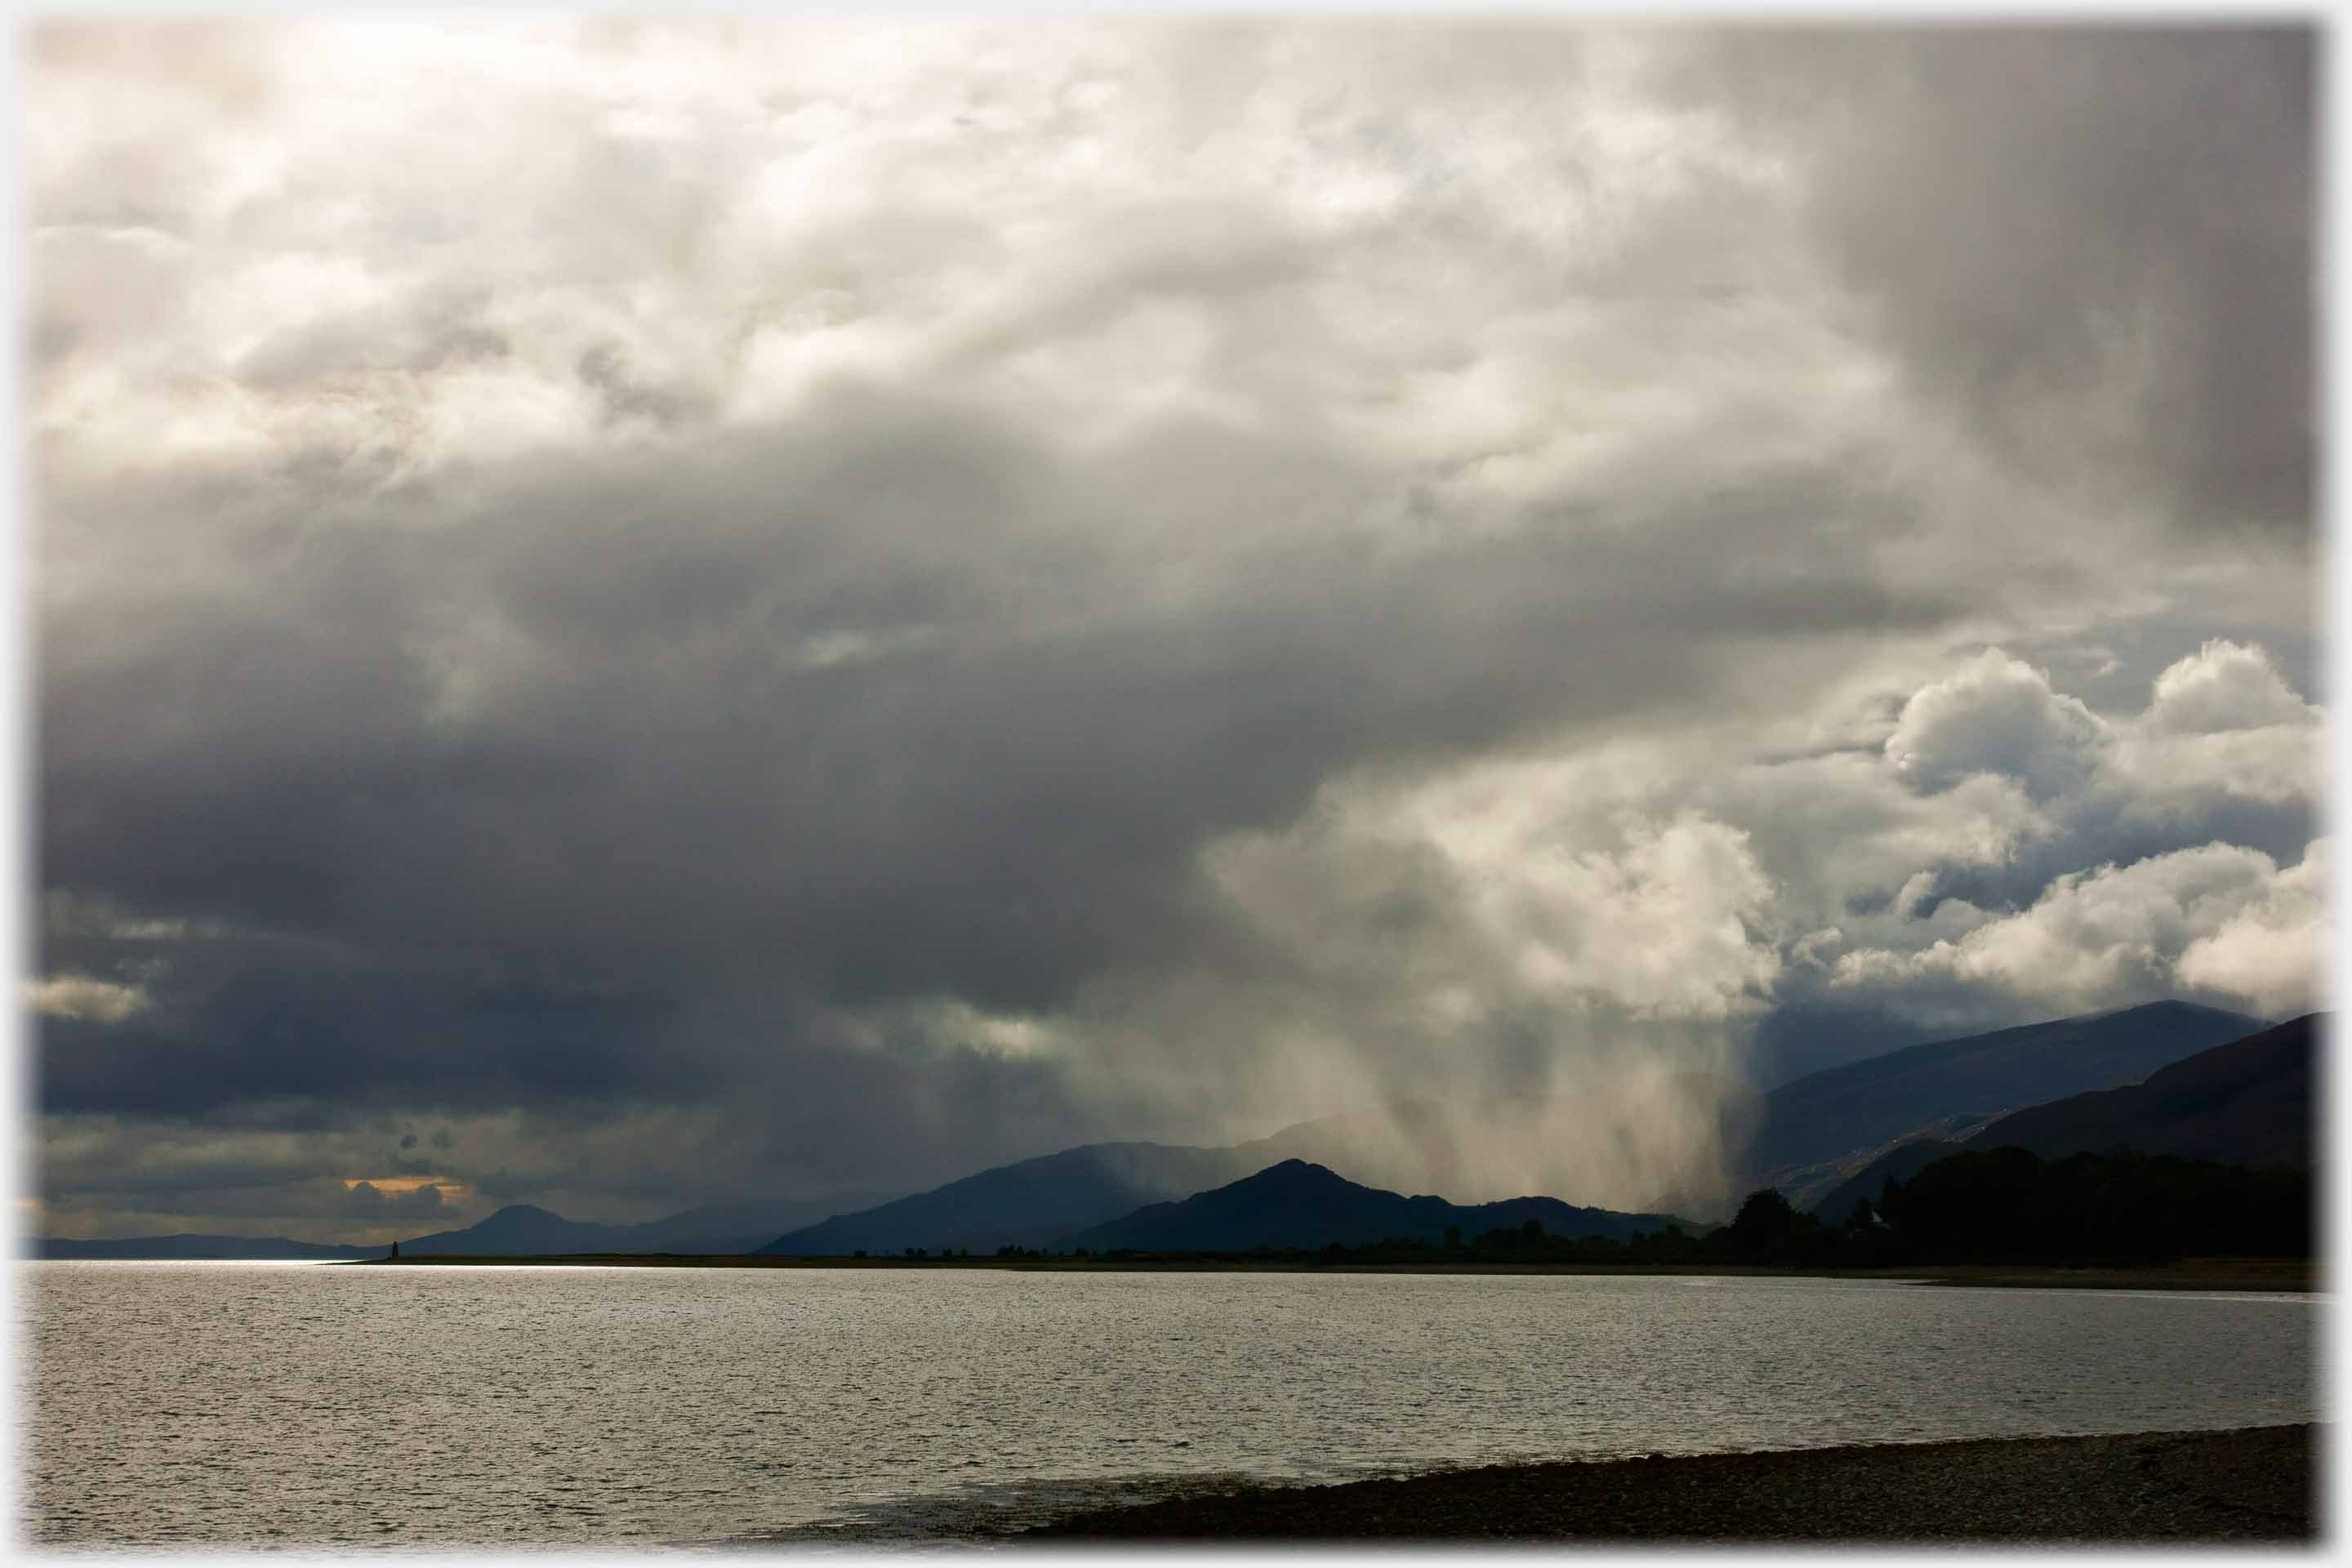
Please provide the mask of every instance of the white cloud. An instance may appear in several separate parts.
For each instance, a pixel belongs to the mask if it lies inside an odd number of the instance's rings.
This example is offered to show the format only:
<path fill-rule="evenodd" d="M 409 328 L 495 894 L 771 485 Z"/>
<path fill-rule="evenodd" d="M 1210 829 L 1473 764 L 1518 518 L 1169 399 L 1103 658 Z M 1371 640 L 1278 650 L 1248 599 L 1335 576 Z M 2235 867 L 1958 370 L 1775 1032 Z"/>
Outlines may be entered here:
<path fill-rule="evenodd" d="M 1780 964 L 1774 950 L 1750 933 L 1769 910 L 1771 892 L 1740 830 L 1690 812 L 1664 822 L 1633 818 L 1622 824 L 1623 847 L 1615 851 L 1528 841 L 1505 857 L 1455 862 L 1476 927 L 1489 950 L 1528 994 L 1558 1005 L 1579 1007 L 1598 1000 L 1641 1016 L 1714 1018 L 1751 1006 L 1768 994 Z"/>
<path fill-rule="evenodd" d="M 121 1023 L 148 1009 L 152 999 L 143 989 L 121 984 L 83 974 L 64 973 L 26 983 L 26 997 L 36 1012 L 48 1016 L 108 1024 Z"/>
<path fill-rule="evenodd" d="M 1236 908 L 1290 952 L 1323 967 L 1338 953 L 1360 954 L 1416 994 L 1424 1017 L 1460 1026 L 1528 1009 L 1572 1016 L 1601 1007 L 1657 1020 L 1721 1019 L 1751 1009 L 1769 992 L 1781 963 L 1769 933 L 1774 892 L 1741 829 L 1695 810 L 1651 810 L 1644 802 L 1660 781 L 1655 756 L 1641 748 L 1612 748 L 1557 762 L 1508 762 L 1455 770 L 1401 789 L 1339 791 L 1288 835 L 1236 837 L 1211 852 L 1212 875 Z"/>
<path fill-rule="evenodd" d="M 2045 674 L 1994 647 L 1969 661 L 1948 678 L 1922 689 L 1908 700 L 1885 750 L 1898 772 L 1916 787 L 1931 793 L 1947 789 L 1970 775 L 1990 773 L 2014 778 L 2037 800 L 2077 787 L 2096 767 L 2112 737 L 2107 726 L 2077 700 L 2053 692 Z"/>
<path fill-rule="evenodd" d="M 2125 730 L 2113 762 L 2132 793 L 2155 809 L 2194 810 L 2199 803 L 2224 796 L 2270 804 L 2317 801 L 2324 775 L 2325 713 L 2292 690 L 2265 649 L 2215 638 L 2158 675 L 2147 710 Z"/>
<path fill-rule="evenodd" d="M 2335 943 L 2325 884 L 2330 841 L 2322 838 L 2310 845 L 2301 864 L 2280 872 L 2259 898 L 2242 907 L 2211 933 L 2199 938 L 2182 952 L 2174 971 L 2181 984 L 2242 996 L 2258 1011 L 2279 1018 L 2328 1005 L 2327 961 Z"/>
<path fill-rule="evenodd" d="M 2284 872 L 2260 850 L 2216 843 L 2060 877 L 2030 908 L 1914 952 L 1869 948 L 1841 954 L 1835 968 L 1835 987 L 1895 995 L 1921 982 L 1958 982 L 1992 987 L 2062 1013 L 2145 1000 L 2183 989 L 2222 992 L 2273 1008 L 2313 994 L 2322 956 L 2322 921 L 2315 890 L 2319 852 Z"/>
<path fill-rule="evenodd" d="M 2149 731 L 2159 733 L 2230 733 L 2278 726 L 2310 727 L 2318 723 L 2320 712 L 2290 688 L 2265 649 L 2224 639 L 2208 640 L 2197 654 L 2180 659 L 2162 672 L 2154 683 L 2152 703 L 2140 722 Z"/>

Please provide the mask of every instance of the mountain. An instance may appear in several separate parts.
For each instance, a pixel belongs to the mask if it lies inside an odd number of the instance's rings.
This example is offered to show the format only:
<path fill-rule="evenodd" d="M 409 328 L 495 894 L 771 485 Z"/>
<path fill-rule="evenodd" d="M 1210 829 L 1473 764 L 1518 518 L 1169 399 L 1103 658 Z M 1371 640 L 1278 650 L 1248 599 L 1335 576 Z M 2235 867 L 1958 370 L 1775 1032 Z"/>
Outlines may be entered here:
<path fill-rule="evenodd" d="M 614 1227 L 617 1244 L 608 1250 L 692 1254 L 749 1254 L 782 1232 L 803 1226 L 845 1209 L 864 1209 L 895 1195 L 879 1192 L 850 1194 L 822 1201 L 759 1199 L 704 1205 L 652 1221 Z"/>
<path fill-rule="evenodd" d="M 619 1251 L 628 1227 L 570 1220 L 533 1205 L 512 1205 L 500 1209 L 481 1222 L 462 1229 L 434 1233 L 400 1242 L 403 1257 L 444 1256 L 524 1255 Z"/>
<path fill-rule="evenodd" d="M 1611 1079 L 1577 1096 L 1403 1102 L 1304 1121 L 1229 1149 L 1138 1143 L 1096 1143 L 982 1172 L 934 1190 L 783 1234 L 759 1250 L 803 1256 L 1058 1246 L 1073 1233 L 1294 1160 L 1321 1165 L 1375 1190 L 1440 1191 L 1476 1198 L 1534 1191 L 1565 1192 L 1646 1213 L 1678 1212 L 1712 1219 L 1754 1185 L 1788 1184 L 1808 1193 L 1833 1188 L 1901 1139 L 1954 1135 L 2021 1106 L 2136 1080 L 2191 1053 L 2262 1027 L 2261 1020 L 2187 1004 L 2165 1003 L 1914 1047 L 1803 1078 L 1764 1096 L 1723 1076 L 1683 1072 Z"/>
<path fill-rule="evenodd" d="M 571 1220 L 533 1205 L 507 1205 L 472 1226 L 402 1240 L 404 1256 L 539 1256 L 571 1253 L 618 1253 L 743 1254 L 754 1251 L 782 1230 L 808 1223 L 844 1200 L 823 1202 L 802 1200 L 755 1200 L 705 1205 L 651 1221 L 620 1225 Z M 864 1201 L 861 1194 L 846 1201 Z"/>
<path fill-rule="evenodd" d="M 1237 1151 L 1139 1142 L 1088 1144 L 987 1171 L 860 1213 L 839 1215 L 777 1237 L 757 1250 L 770 1254 L 840 1257 L 858 1252 L 894 1253 L 913 1247 L 992 1253 L 1005 1246 L 1045 1247 L 1077 1230 L 1118 1217 L 1143 1205 L 1199 1192 L 1254 1169 Z"/>
<path fill-rule="evenodd" d="M 31 1242 L 33 1255 L 43 1258 L 92 1260 L 302 1260 L 383 1258 L 385 1247 L 362 1247 L 300 1242 L 282 1237 L 257 1238 L 230 1236 L 182 1234 L 143 1237 L 89 1240 L 40 1237 Z"/>
<path fill-rule="evenodd" d="M 2201 1051 L 2151 1074 L 2143 1083 L 2082 1093 L 2012 1112 L 1990 1122 L 1964 1145 L 1977 1150 L 2017 1146 L 2049 1159 L 2083 1152 L 2110 1153 L 2126 1149 L 2242 1165 L 2309 1166 L 2315 1144 L 2315 1014 Z M 1808 1207 L 1827 1224 L 1842 1224 L 1860 1200 L 1875 1201 L 1888 1175 L 1906 1183 L 1922 1168 L 1965 1146 L 1958 1142 L 1927 1138 L 1895 1147 Z"/>
<path fill-rule="evenodd" d="M 1759 1113 L 1755 1091 L 1726 1078 L 1684 1073 L 1603 1085 L 1580 1097 L 1407 1101 L 1293 1124 L 1264 1138 L 1224 1148 L 1134 1142 L 1092 1144 L 984 1171 L 939 1188 L 778 1237 L 760 1251 L 804 1256 L 896 1253 L 912 1247 L 992 1253 L 1003 1246 L 1059 1247 L 1072 1233 L 1123 1216 L 1145 1205 L 1183 1198 L 1289 1159 L 1322 1164 L 1359 1182 L 1485 1194 L 1542 1189 L 1637 1193 L 1649 1209 L 1719 1200 L 1727 1188 L 1719 1156 L 1727 1138 L 1745 1140 Z"/>
<path fill-rule="evenodd" d="M 2182 1058 L 2265 1027 L 2263 1019 L 2184 1003 L 2163 1002 L 1913 1047 L 1801 1078 L 1765 1095 L 1761 1136 L 1745 1162 L 1768 1185 L 1797 1169 L 1881 1145 L 1942 1118 L 2011 1110 L 2091 1090 L 2134 1083 Z"/>
<path fill-rule="evenodd" d="M 1906 1184 L 1921 1170 L 1949 1154 L 1959 1152 L 1969 1145 L 1956 1142 L 1928 1138 L 1901 1143 L 1811 1202 L 1790 1202 L 1830 1226 L 1843 1226 L 1860 1204 L 1866 1201 L 1875 1205 L 1888 1178 Z"/>
<path fill-rule="evenodd" d="M 1578 1093 L 1396 1102 L 1299 1123 L 1234 1148 L 1251 1172 L 1290 1158 L 1325 1165 L 1356 1182 L 1401 1191 L 1444 1192 L 1474 1201 L 1533 1192 L 1562 1192 L 1629 1209 L 1668 1210 L 1717 1205 L 1735 1196 L 1724 1154 L 1751 1143 L 1761 1120 L 1762 1101 L 1753 1088 L 1721 1075 L 1685 1071 L 1610 1075 L 1581 1086 Z"/>
<path fill-rule="evenodd" d="M 1987 1126 L 2010 1113 L 2006 1110 L 1943 1117 L 1876 1145 L 1852 1151 L 1830 1160 L 1774 1172 L 1763 1184 L 1773 1186 L 1797 1209 L 1812 1212 L 1832 1193 L 1897 1151 L 1916 1145 L 1948 1150 L 1961 1146 Z"/>
<path fill-rule="evenodd" d="M 1407 1196 L 1355 1184 L 1321 1165 L 1293 1159 L 1178 1202 L 1155 1204 L 1063 1238 L 1065 1247 L 1149 1251 L 1246 1251 L 1260 1246 L 1312 1248 L 1334 1243 L 1354 1246 L 1392 1238 L 1441 1242 L 1449 1226 L 1469 1238 L 1496 1228 L 1516 1228 L 1533 1219 L 1553 1235 L 1573 1237 L 1597 1234 L 1618 1239 L 1679 1222 L 1665 1215 L 1631 1215 L 1574 1206 L 1549 1197 L 1526 1197 L 1461 1206 L 1432 1195 Z"/>
<path fill-rule="evenodd" d="M 2048 1157 L 2082 1151 L 2112 1152 L 2126 1149 L 2237 1164 L 2309 1166 L 2315 1133 L 2314 1085 L 2319 1015 L 2309 1015 L 2179 1061 L 2134 1086 L 2085 1093 L 2022 1110 L 1990 1124 L 1976 1140 L 1983 1147 L 2017 1146 Z"/>

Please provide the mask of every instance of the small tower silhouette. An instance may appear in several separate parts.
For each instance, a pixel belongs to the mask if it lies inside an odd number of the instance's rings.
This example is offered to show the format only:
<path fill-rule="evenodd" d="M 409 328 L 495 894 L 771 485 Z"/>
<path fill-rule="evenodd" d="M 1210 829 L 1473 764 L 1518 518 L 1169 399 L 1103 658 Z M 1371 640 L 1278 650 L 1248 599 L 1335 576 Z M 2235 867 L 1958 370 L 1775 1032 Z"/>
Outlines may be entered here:
<path fill-rule="evenodd" d="M 391 1245 L 387 1260 L 398 1258 L 400 1255 L 398 1243 L 395 1239 Z"/>

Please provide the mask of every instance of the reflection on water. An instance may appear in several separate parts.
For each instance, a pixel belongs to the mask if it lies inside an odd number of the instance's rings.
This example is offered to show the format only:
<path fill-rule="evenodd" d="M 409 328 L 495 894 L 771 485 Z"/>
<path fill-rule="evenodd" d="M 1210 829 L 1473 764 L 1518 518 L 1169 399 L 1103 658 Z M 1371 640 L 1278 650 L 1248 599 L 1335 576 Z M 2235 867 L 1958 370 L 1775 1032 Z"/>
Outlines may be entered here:
<path fill-rule="evenodd" d="M 1602 1277 L 486 1268 L 38 1263 L 18 1266 L 31 1476 L 26 1524 L 37 1542 L 650 1543 L 787 1538 L 932 1538 L 1016 1527 L 1066 1507 L 1245 1477 L 1314 1481 L 1507 1459 L 2249 1425 L 2318 1419 L 2317 1303 L 2305 1297 L 1927 1289 L 1861 1282 Z"/>

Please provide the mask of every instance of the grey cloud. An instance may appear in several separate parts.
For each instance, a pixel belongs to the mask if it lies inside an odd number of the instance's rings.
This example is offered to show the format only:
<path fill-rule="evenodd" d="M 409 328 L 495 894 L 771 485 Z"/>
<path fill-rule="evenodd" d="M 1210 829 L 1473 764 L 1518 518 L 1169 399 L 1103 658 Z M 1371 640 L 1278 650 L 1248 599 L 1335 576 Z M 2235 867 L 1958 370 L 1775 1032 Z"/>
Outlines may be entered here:
<path fill-rule="evenodd" d="M 238 543 L 271 564 L 267 595 L 163 591 L 142 645 L 126 650 L 111 624 L 58 625 L 41 763 L 50 800 L 43 847 L 58 886 L 103 888 L 137 904 L 355 941 L 493 953 L 514 963 L 704 964 L 797 976 L 854 998 L 950 988 L 1001 1005 L 1046 1005 L 1072 977 L 1181 942 L 1192 921 L 1182 868 L 1204 836 L 1285 819 L 1328 771 L 1381 753 L 1444 755 L 1536 730 L 1703 701 L 1734 640 L 1935 622 L 1949 605 L 1889 593 L 1862 569 L 1792 572 L 1772 558 L 1781 528 L 1819 526 L 1801 504 L 1836 505 L 1834 482 L 1758 493 L 1740 552 L 1690 551 L 1704 514 L 1666 512 L 1608 532 L 1546 519 L 1495 542 L 1383 566 L 1339 526 L 1274 539 L 1219 536 L 1229 514 L 1278 507 L 1296 481 L 1281 450 L 1194 438 L 1187 458 L 1226 476 L 1202 492 L 1191 560 L 1101 531 L 1096 516 L 1154 489 L 1160 453 L 1074 476 L 992 424 L 866 398 L 829 424 L 705 445 L 656 468 L 576 464 L 573 475 L 511 480 L 454 528 L 316 529 L 266 514 Z M 514 679 L 486 668 L 479 710 L 436 725 L 429 639 L 476 616 L 512 627 Z M 939 625 L 942 646 L 853 666 L 802 670 L 789 656 L 809 636 L 879 620 Z M 1180 617 L 1123 605 L 1119 595 L 1172 568 L 1199 584 Z M 1342 471 L 1333 478 L 1375 505 L 1371 485 Z"/>
<path fill-rule="evenodd" d="M 1722 93 L 1772 132 L 1804 172 L 1812 226 L 1828 258 L 1875 303 L 1885 332 L 1922 384 L 1952 397 L 2013 454 L 2066 478 L 2134 489 L 2190 528 L 2255 529 L 2303 540 L 2315 528 L 2316 236 L 2315 31 L 2305 23 L 2271 26 L 1829 29 L 1720 36 L 1686 69 L 1685 89 L 1706 98 Z"/>

